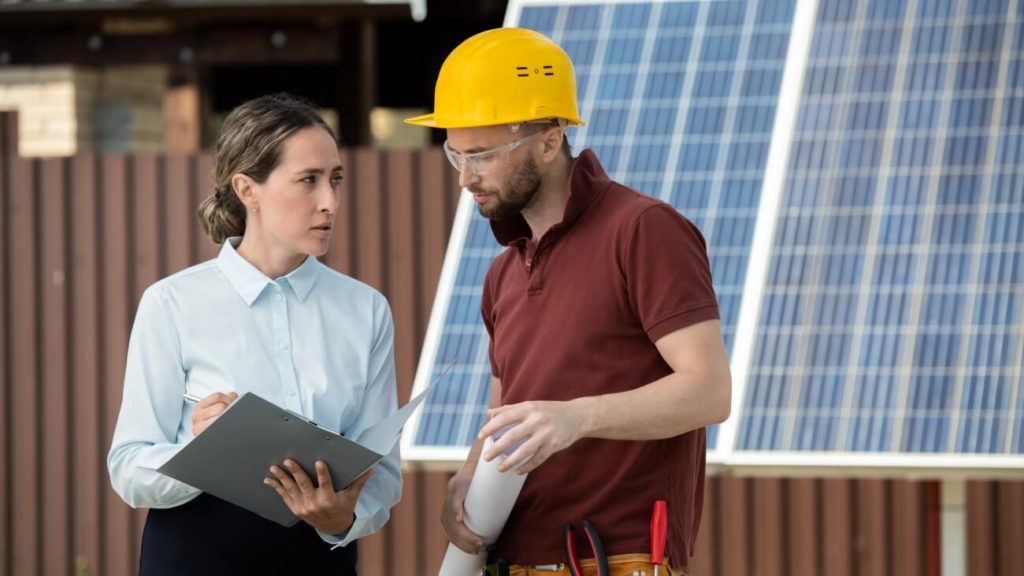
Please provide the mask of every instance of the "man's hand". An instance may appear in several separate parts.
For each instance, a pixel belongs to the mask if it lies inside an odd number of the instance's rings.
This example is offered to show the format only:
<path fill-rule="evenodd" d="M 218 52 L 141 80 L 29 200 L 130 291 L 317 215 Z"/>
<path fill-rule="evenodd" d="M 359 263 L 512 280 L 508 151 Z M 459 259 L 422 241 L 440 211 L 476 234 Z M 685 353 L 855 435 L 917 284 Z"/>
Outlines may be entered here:
<path fill-rule="evenodd" d="M 472 477 L 472 471 L 465 467 L 449 481 L 442 512 L 441 522 L 449 541 L 457 547 L 470 554 L 476 554 L 482 551 L 485 545 L 483 538 L 470 530 L 464 523 L 465 517 L 464 503 Z"/>
<path fill-rule="evenodd" d="M 238 392 L 232 392 L 226 393 L 216 392 L 207 396 L 197 403 L 194 411 L 192 415 L 192 423 L 193 435 L 197 437 L 222 413 L 226 410 L 228 406 L 238 398 Z"/>
<path fill-rule="evenodd" d="M 540 466 L 553 454 L 570 446 L 586 435 L 587 416 L 584 406 L 585 398 L 566 402 L 552 401 L 531 401 L 494 408 L 489 411 L 490 419 L 480 431 L 478 438 L 484 438 L 510 426 L 482 457 L 489 461 L 511 448 L 515 449 L 497 468 L 502 472 L 513 469 L 520 474 L 526 474 Z"/>
<path fill-rule="evenodd" d="M 264 479 L 264 483 L 273 488 L 293 513 L 319 531 L 328 534 L 342 534 L 350 528 L 355 519 L 355 508 L 360 493 L 366 483 L 374 474 L 372 469 L 364 473 L 345 489 L 335 492 L 330 474 L 324 462 L 320 460 L 315 463 L 318 485 L 314 487 L 308 474 L 294 460 L 286 459 L 283 468 L 275 465 L 270 467 L 270 476 Z"/>

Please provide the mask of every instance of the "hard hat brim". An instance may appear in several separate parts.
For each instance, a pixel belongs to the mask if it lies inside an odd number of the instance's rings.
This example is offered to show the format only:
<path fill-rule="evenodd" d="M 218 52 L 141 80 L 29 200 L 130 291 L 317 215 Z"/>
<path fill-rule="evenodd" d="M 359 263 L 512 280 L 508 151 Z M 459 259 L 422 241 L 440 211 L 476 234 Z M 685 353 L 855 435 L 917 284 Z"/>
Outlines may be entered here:
<path fill-rule="evenodd" d="M 534 119 L 529 119 L 513 120 L 505 122 L 483 124 L 469 120 L 461 122 L 450 121 L 446 122 L 443 121 L 439 123 L 434 113 L 425 114 L 405 119 L 402 121 L 407 124 L 433 128 L 445 129 L 450 128 L 470 128 L 523 123 L 533 121 Z M 584 126 L 586 122 L 577 118 L 565 119 L 567 126 Z"/>
<path fill-rule="evenodd" d="M 433 112 L 426 114 L 404 119 L 404 123 L 414 125 L 434 128 L 438 128 Z"/>

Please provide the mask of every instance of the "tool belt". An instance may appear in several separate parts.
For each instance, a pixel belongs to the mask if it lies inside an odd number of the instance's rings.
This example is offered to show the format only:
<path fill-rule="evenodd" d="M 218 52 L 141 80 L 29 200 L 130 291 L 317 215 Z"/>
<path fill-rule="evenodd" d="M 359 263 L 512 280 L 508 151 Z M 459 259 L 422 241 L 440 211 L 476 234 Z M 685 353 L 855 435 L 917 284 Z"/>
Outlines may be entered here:
<path fill-rule="evenodd" d="M 583 519 L 580 530 L 572 523 L 565 524 L 563 532 L 563 543 L 565 554 L 565 562 L 556 564 L 533 566 L 510 565 L 506 558 L 496 558 L 485 567 L 484 574 L 491 576 L 676 576 L 668 566 L 668 559 L 663 556 L 663 549 L 653 546 L 650 554 L 637 553 L 608 556 L 597 528 L 589 519 Z M 652 521 L 652 543 L 656 537 L 664 542 L 664 502 L 660 501 L 655 504 L 655 512 Z M 577 552 L 579 531 L 591 553 L 591 558 L 580 559 Z M 661 562 L 651 562 L 655 558 Z"/>
<path fill-rule="evenodd" d="M 654 566 L 650 561 L 650 555 L 637 553 L 608 556 L 607 560 L 609 572 L 609 576 L 652 576 Z M 496 562 L 486 567 L 485 572 L 486 576 L 570 576 L 570 571 L 568 565 L 564 563 L 535 566 L 510 565 L 505 563 L 501 566 Z M 579 560 L 582 576 L 597 576 L 596 562 L 590 558 Z M 668 567 L 666 558 L 666 563 L 659 566 L 659 576 L 685 576 L 681 572 L 673 571 Z"/>

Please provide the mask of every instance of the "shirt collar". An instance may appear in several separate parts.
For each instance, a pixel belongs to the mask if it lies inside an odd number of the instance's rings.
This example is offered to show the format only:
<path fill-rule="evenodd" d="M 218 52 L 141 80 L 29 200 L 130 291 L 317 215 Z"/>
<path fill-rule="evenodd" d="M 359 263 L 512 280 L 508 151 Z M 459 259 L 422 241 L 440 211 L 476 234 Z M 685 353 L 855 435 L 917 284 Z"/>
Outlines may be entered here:
<path fill-rule="evenodd" d="M 217 264 L 232 286 L 250 307 L 267 286 L 274 282 L 239 254 L 236 249 L 237 245 L 241 243 L 242 237 L 233 237 L 224 242 L 217 259 Z M 300 301 L 305 300 L 315 283 L 319 265 L 318 260 L 312 256 L 307 256 L 303 263 L 293 271 L 282 278 L 280 284 L 290 286 Z"/>
<path fill-rule="evenodd" d="M 285 277 L 300 301 L 304 301 L 312 289 L 318 276 L 318 271 L 321 264 L 315 257 L 310 255 L 305 259 L 301 265 Z"/>
<path fill-rule="evenodd" d="M 555 227 L 568 229 L 603 191 L 609 186 L 611 182 L 593 151 L 585 148 L 573 162 L 569 180 L 569 195 L 561 222 Z M 490 220 L 492 232 L 499 243 L 505 246 L 528 241 L 533 234 L 522 214 L 516 215 L 503 220 Z"/>

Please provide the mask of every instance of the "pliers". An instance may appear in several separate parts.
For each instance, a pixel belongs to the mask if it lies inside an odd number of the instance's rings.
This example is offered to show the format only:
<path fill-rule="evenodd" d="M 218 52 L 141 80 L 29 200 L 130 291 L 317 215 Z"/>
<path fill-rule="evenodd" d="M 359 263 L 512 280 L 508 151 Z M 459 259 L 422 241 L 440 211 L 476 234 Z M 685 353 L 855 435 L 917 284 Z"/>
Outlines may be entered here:
<path fill-rule="evenodd" d="M 597 576 L 609 576 L 610 572 L 604 548 L 596 528 L 592 522 L 586 519 L 582 523 L 584 532 L 590 544 L 597 569 Z M 572 576 L 583 576 L 576 552 L 575 539 L 575 530 L 572 523 L 567 523 L 564 528 L 564 541 L 567 564 Z"/>

